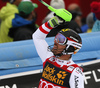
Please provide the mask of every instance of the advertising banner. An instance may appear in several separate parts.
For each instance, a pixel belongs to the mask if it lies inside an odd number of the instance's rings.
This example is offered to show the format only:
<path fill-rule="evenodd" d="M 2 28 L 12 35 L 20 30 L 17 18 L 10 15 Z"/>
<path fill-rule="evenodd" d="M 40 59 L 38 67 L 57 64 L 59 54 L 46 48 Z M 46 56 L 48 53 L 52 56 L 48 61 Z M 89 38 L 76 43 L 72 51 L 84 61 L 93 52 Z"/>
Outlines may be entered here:
<path fill-rule="evenodd" d="M 41 77 L 41 71 L 40 73 L 34 74 L 32 74 L 21 76 L 20 75 L 16 77 L 17 76 L 9 78 L 8 76 L 8 78 L 0 79 L 0 88 L 38 88 L 39 81 Z M 92 62 L 81 63 L 78 65 L 82 66 L 83 70 L 84 68 L 85 81 L 84 79 L 85 88 L 100 88 L 100 58 L 99 60 L 91 61 Z"/>
<path fill-rule="evenodd" d="M 83 66 L 85 78 L 84 84 L 85 82 L 85 88 L 100 88 L 100 60 L 96 60 L 91 62 L 86 63 L 85 62 Z"/>
<path fill-rule="evenodd" d="M 37 88 L 41 75 L 41 73 L 37 74 L 29 75 L 24 76 L 16 77 L 5 79 L 0 80 L 0 88 Z"/>

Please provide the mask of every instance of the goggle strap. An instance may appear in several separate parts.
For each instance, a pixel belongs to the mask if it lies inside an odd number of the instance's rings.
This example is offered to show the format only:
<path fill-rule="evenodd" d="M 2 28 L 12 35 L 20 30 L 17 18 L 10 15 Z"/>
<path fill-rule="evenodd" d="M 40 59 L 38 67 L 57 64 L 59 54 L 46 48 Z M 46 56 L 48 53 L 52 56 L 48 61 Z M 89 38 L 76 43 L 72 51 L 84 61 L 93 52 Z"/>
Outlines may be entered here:
<path fill-rule="evenodd" d="M 71 45 L 75 47 L 80 49 L 82 45 L 83 44 L 79 44 L 79 43 L 68 40 L 67 45 Z"/>
<path fill-rule="evenodd" d="M 70 45 L 67 45 L 66 49 L 68 49 Z"/>
<path fill-rule="evenodd" d="M 73 54 L 73 52 L 69 52 L 71 53 L 67 53 L 69 54 Z"/>

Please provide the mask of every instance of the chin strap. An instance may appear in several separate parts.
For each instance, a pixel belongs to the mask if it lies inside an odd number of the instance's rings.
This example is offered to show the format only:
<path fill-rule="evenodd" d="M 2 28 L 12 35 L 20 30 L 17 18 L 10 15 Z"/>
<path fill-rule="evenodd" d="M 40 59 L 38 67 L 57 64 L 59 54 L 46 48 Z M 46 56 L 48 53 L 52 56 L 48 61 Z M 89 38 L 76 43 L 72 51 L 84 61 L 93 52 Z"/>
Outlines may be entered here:
<path fill-rule="evenodd" d="M 60 54 L 54 55 L 54 56 L 58 58 L 59 57 L 63 55 L 61 52 Z"/>

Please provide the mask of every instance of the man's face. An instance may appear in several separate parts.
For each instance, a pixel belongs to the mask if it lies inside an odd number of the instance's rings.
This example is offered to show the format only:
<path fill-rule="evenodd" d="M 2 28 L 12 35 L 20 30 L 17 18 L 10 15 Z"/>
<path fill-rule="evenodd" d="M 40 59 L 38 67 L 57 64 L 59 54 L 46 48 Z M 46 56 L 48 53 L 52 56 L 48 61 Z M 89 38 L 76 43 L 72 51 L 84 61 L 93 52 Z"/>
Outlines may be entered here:
<path fill-rule="evenodd" d="M 68 45 L 64 44 L 66 43 L 66 37 L 63 35 L 59 33 L 55 36 L 54 43 L 54 47 L 52 48 L 52 52 L 56 55 L 62 53 L 62 52 L 66 47 Z"/>
<path fill-rule="evenodd" d="M 54 46 L 52 50 L 52 51 L 54 54 L 55 55 L 60 54 L 66 47 L 66 45 L 62 45 L 58 44 L 56 40 L 54 40 Z"/>

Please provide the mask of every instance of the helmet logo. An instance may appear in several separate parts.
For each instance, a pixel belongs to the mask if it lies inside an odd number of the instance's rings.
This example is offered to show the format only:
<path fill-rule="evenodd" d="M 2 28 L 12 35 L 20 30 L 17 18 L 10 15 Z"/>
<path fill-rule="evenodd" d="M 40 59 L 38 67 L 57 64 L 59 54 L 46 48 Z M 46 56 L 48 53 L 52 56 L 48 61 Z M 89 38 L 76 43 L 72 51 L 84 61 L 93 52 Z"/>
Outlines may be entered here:
<path fill-rule="evenodd" d="M 79 50 L 80 49 L 76 49 L 74 52 L 75 55 Z"/>
<path fill-rule="evenodd" d="M 79 41 L 75 38 L 71 36 L 70 37 L 70 38 L 77 42 Z"/>
<path fill-rule="evenodd" d="M 60 31 L 66 32 L 64 31 L 69 31 L 71 29 L 68 28 L 67 29 L 63 29 Z"/>

